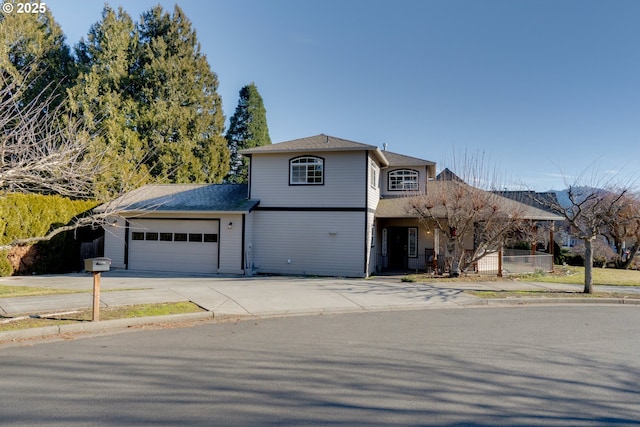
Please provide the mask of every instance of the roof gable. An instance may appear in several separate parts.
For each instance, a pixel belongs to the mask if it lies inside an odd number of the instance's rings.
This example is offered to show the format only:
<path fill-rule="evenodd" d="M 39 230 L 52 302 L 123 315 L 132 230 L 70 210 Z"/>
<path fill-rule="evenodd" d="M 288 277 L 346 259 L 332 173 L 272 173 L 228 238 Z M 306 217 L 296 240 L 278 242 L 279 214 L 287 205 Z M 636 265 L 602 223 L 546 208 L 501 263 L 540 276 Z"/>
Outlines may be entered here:
<path fill-rule="evenodd" d="M 375 146 L 338 138 L 323 134 L 313 136 L 291 140 L 274 144 L 265 145 L 240 151 L 241 154 L 274 153 L 308 151 L 337 151 L 360 150 L 374 150 L 378 148 Z"/>
<path fill-rule="evenodd" d="M 458 176 L 448 168 L 446 168 L 440 172 L 436 177 L 437 182 L 438 181 L 450 181 L 461 182 L 465 182 L 463 179 Z"/>
<path fill-rule="evenodd" d="M 323 134 L 318 135 L 252 148 L 238 151 L 243 155 L 275 154 L 288 153 L 306 153 L 313 152 L 342 151 L 372 151 L 383 166 L 387 166 L 388 162 L 378 147 L 371 145 L 339 138 Z"/>
<path fill-rule="evenodd" d="M 403 166 L 430 166 L 435 165 L 435 162 L 430 161 L 397 153 L 386 151 L 382 151 L 382 154 L 387 158 L 390 167 Z"/>

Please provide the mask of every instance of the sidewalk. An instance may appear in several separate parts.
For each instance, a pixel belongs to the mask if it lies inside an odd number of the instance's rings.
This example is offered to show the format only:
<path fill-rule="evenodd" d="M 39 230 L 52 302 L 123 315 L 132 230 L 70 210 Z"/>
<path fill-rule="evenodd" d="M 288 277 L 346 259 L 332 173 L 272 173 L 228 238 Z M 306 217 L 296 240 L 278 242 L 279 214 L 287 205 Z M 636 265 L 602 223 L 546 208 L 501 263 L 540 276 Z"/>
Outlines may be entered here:
<path fill-rule="evenodd" d="M 583 286 L 529 282 L 473 282 L 419 283 L 402 282 L 399 277 L 378 277 L 367 279 L 277 277 L 228 277 L 200 275 L 168 275 L 123 271 L 111 271 L 101 275 L 101 307 L 113 307 L 136 304 L 190 301 L 206 310 L 205 317 L 221 318 L 227 316 L 281 316 L 307 314 L 437 308 L 450 308 L 481 305 L 488 305 L 488 301 L 466 294 L 465 290 L 492 290 L 496 291 L 539 290 L 581 291 Z M 61 288 L 82 291 L 82 293 L 28 297 L 0 298 L 0 316 L 13 317 L 19 315 L 40 315 L 91 308 L 93 281 L 91 274 L 79 274 L 10 277 L 0 279 L 0 284 L 6 285 Z M 166 315 L 161 318 L 130 319 L 82 324 L 85 329 L 106 328 L 110 325 L 123 324 L 131 323 L 167 321 Z M 8 333 L 0 333 L 0 341 L 4 340 Z M 512 304 L 517 302 L 513 300 L 502 302 Z M 10 333 L 14 340 L 17 333 Z"/>

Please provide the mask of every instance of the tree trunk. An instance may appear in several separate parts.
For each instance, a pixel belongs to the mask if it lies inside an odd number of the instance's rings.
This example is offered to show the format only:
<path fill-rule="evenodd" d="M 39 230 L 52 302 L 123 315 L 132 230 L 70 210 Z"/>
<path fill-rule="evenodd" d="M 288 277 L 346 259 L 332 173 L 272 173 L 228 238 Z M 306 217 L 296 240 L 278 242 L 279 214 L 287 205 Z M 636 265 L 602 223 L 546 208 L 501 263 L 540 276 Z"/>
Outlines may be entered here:
<path fill-rule="evenodd" d="M 593 294 L 593 287 L 592 283 L 593 281 L 592 277 L 593 269 L 593 256 L 592 239 L 584 239 L 585 249 L 584 258 L 585 276 L 585 280 L 584 293 Z"/>
<path fill-rule="evenodd" d="M 452 264 L 450 273 L 450 277 L 459 277 L 460 275 L 460 263 L 458 257 L 454 256 L 452 259 Z"/>
<path fill-rule="evenodd" d="M 459 254 L 457 241 L 455 237 L 450 237 L 446 246 L 447 255 L 451 260 L 451 264 L 449 267 L 449 277 L 458 277 L 460 274 L 460 254 Z"/>

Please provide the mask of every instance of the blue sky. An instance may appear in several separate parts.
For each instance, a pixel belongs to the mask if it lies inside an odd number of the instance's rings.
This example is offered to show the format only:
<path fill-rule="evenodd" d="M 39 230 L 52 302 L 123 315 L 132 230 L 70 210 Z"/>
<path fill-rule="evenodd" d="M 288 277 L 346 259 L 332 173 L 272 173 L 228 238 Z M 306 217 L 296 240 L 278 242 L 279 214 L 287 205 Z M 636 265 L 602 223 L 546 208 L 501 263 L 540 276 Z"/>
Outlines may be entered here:
<path fill-rule="evenodd" d="M 213 71 L 218 74 L 226 119 L 233 115 L 241 86 L 255 81 L 264 100 L 273 143 L 322 133 L 379 146 L 387 142 L 389 150 L 438 162 L 439 168 L 449 165 L 460 152 L 483 152 L 503 174 L 505 184 L 524 183 L 534 190 L 564 189 L 562 174 L 571 182 L 574 176 L 594 164 L 604 173 L 634 174 L 640 164 L 640 14 L 640 1 L 546 0 L 428 0 L 332 0 L 312 1 L 290 0 L 182 0 L 177 2 L 192 22 Z M 47 4 L 72 45 L 76 43 L 100 17 L 102 1 L 48 0 Z M 121 0 L 108 3 L 113 7 L 121 6 L 134 18 L 158 3 L 171 12 L 176 1 Z"/>

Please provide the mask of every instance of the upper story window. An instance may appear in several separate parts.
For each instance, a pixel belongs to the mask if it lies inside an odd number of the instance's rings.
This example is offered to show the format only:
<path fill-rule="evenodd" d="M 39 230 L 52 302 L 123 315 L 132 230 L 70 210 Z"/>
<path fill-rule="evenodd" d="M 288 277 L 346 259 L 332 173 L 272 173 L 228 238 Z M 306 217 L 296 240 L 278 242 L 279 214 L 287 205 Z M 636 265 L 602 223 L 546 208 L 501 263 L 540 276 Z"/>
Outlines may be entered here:
<path fill-rule="evenodd" d="M 323 168 L 324 162 L 323 158 L 308 156 L 304 156 L 302 157 L 298 157 L 290 160 L 290 177 L 289 181 L 290 185 L 322 185 L 324 182 L 324 172 Z"/>
<path fill-rule="evenodd" d="M 388 190 L 392 191 L 407 190 L 419 190 L 419 175 L 418 171 L 413 170 L 409 169 L 400 169 L 389 172 L 388 177 Z"/>

